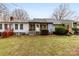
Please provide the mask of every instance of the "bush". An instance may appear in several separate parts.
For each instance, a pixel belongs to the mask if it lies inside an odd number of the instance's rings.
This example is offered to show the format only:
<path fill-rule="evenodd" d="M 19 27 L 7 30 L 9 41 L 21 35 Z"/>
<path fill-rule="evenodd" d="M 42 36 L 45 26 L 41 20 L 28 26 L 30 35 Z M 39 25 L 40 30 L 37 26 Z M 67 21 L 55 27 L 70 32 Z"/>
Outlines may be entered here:
<path fill-rule="evenodd" d="M 41 33 L 39 34 L 44 35 L 48 35 L 49 34 L 48 30 L 41 30 Z"/>
<path fill-rule="evenodd" d="M 1 36 L 4 38 L 8 37 L 13 35 L 13 32 L 8 31 L 10 32 L 3 31 L 5 32 L 2 32 Z"/>
<path fill-rule="evenodd" d="M 5 32 L 2 32 L 1 37 L 2 35 L 2 38 L 8 37 L 6 36 L 7 32 L 3 31 Z"/>
<path fill-rule="evenodd" d="M 66 35 L 68 32 L 64 26 L 59 26 L 55 28 L 55 30 L 54 34 L 61 35 Z"/>

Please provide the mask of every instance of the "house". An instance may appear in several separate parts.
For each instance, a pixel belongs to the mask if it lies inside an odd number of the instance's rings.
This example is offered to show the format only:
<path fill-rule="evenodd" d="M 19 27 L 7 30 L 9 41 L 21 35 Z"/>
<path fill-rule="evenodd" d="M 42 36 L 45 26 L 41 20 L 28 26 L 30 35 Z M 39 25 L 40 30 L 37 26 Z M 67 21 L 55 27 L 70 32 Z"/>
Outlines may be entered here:
<path fill-rule="evenodd" d="M 73 27 L 74 27 L 77 33 L 78 35 L 79 33 L 79 21 L 77 20 L 76 22 L 76 19 L 73 23 Z"/>
<path fill-rule="evenodd" d="M 79 21 L 74 21 L 73 25 L 74 27 L 79 29 Z"/>
<path fill-rule="evenodd" d="M 0 32 L 9 31 L 13 31 L 14 33 L 19 35 L 20 34 L 37 34 L 38 31 L 38 35 L 39 34 L 41 30 L 48 30 L 49 32 L 50 35 L 54 30 L 55 32 L 55 26 L 61 24 L 66 24 L 64 25 L 68 27 L 67 28 L 69 27 L 70 31 L 73 27 L 73 22 L 75 21 L 69 20 L 56 20 L 49 18 L 35 18 L 32 20 L 16 20 L 12 17 L 11 16 L 9 20 L 0 20 Z"/>
<path fill-rule="evenodd" d="M 71 32 L 72 32 L 72 28 L 75 27 L 73 25 L 74 21 L 72 20 L 62 20 L 62 24 L 65 24 L 65 27 Z"/>

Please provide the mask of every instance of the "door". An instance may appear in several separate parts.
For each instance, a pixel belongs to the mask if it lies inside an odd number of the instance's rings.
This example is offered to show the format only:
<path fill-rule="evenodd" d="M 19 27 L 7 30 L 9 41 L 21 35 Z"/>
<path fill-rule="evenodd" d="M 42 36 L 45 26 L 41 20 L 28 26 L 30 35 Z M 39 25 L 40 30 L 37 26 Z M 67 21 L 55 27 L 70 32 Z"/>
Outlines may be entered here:
<path fill-rule="evenodd" d="M 48 24 L 48 30 L 50 33 L 55 31 L 55 26 L 52 24 Z"/>
<path fill-rule="evenodd" d="M 40 32 L 40 24 L 35 24 L 35 31 Z"/>

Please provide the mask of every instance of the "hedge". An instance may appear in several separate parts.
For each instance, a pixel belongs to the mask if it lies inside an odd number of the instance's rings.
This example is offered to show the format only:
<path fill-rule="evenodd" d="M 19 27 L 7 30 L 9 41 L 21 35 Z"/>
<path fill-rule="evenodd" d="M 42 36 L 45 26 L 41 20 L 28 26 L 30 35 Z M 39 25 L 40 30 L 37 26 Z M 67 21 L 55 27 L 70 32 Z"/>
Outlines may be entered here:
<path fill-rule="evenodd" d="M 10 31 L 8 32 L 5 31 L 1 33 L 2 38 L 5 38 L 13 35 L 13 32 Z"/>
<path fill-rule="evenodd" d="M 66 35 L 68 32 L 64 26 L 57 26 L 55 29 L 55 30 L 54 34 L 61 35 Z"/>

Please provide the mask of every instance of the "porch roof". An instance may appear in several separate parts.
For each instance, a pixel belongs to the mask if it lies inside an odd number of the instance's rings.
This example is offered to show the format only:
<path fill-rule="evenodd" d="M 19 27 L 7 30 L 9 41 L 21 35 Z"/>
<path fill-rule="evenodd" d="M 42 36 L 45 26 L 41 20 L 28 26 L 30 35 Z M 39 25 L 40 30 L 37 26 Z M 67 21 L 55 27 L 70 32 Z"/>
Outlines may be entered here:
<path fill-rule="evenodd" d="M 51 19 L 41 18 L 35 18 L 31 20 L 28 22 L 39 23 L 54 23 L 50 21 L 52 20 Z M 48 22 L 48 20 L 49 20 L 49 21 Z"/>
<path fill-rule="evenodd" d="M 50 18 L 35 18 L 29 22 L 41 22 L 50 23 L 57 24 L 68 23 L 72 23 L 74 21 L 72 20 L 57 20 Z"/>

